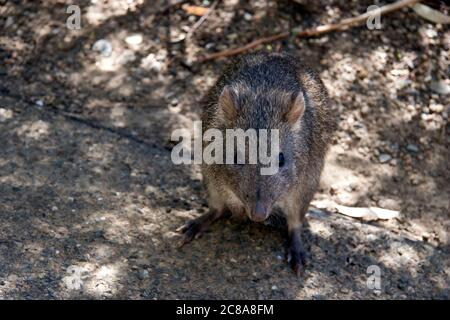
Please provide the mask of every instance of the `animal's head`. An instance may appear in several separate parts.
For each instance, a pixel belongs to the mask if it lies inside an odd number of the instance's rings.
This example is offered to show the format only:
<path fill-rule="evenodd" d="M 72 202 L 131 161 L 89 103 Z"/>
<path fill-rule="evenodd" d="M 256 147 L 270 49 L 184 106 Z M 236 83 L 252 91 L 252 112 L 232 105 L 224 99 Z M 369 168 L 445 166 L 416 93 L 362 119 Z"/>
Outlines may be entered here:
<path fill-rule="evenodd" d="M 304 144 L 301 133 L 303 124 L 302 120 L 305 110 L 305 96 L 303 90 L 299 87 L 293 87 L 288 90 L 275 89 L 265 90 L 261 89 L 253 90 L 245 86 L 233 85 L 227 85 L 221 90 L 218 100 L 217 108 L 218 114 L 216 126 L 221 128 L 225 138 L 225 146 L 234 146 L 233 164 L 223 164 L 221 172 L 224 181 L 245 206 L 248 216 L 255 221 L 263 221 L 268 217 L 275 203 L 289 192 L 292 187 L 296 182 L 297 173 L 301 164 L 299 157 Z M 226 133 L 226 129 L 241 129 L 233 132 L 244 136 L 244 140 Z M 225 148 L 225 153 L 229 152 L 229 148 Z M 255 164 L 255 155 L 257 159 Z"/>

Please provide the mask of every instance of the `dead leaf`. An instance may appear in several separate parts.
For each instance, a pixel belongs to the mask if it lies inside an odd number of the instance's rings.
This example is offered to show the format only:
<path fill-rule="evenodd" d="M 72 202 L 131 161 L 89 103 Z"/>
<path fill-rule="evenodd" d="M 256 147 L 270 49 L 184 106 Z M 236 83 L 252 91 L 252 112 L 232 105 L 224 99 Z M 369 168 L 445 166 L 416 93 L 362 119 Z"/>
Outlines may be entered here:
<path fill-rule="evenodd" d="M 450 17 L 440 12 L 420 3 L 418 3 L 414 5 L 413 9 L 419 16 L 435 23 L 446 24 L 450 23 Z"/>
<path fill-rule="evenodd" d="M 379 219 L 386 220 L 394 218 L 399 215 L 399 211 L 391 210 L 375 207 L 349 207 L 336 204 L 335 207 L 338 212 L 344 215 L 356 218 L 368 219 L 373 220 Z"/>
<path fill-rule="evenodd" d="M 208 8 L 197 6 L 187 5 L 183 5 L 182 8 L 187 14 L 192 15 L 199 16 L 203 16 L 208 10 Z"/>

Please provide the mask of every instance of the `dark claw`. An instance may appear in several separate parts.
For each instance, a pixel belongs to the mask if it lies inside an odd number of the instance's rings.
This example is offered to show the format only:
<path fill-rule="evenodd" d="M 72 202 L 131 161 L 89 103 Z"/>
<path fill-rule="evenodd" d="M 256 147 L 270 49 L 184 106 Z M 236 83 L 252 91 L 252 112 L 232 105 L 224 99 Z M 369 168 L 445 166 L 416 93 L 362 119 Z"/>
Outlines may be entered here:
<path fill-rule="evenodd" d="M 302 249 L 298 249 L 290 246 L 287 259 L 292 269 L 298 278 L 303 276 L 307 260 L 307 256 L 306 252 Z"/>
<path fill-rule="evenodd" d="M 196 219 L 189 221 L 184 225 L 176 230 L 177 232 L 181 232 L 183 235 L 179 245 L 181 247 L 195 239 L 200 238 L 204 231 L 207 230 L 210 225 L 222 217 L 226 216 L 226 212 L 222 211 L 216 211 L 214 210 Z"/>
<path fill-rule="evenodd" d="M 177 230 L 177 231 L 182 233 L 183 235 L 181 240 L 179 244 L 179 247 L 181 247 L 195 239 L 199 238 L 202 234 L 203 233 L 202 226 L 201 224 L 194 220 L 191 220 Z"/>
<path fill-rule="evenodd" d="M 287 260 L 295 274 L 300 277 L 304 274 L 304 270 L 308 259 L 309 259 L 309 255 L 303 246 L 301 239 L 300 232 L 296 230 L 296 232 L 291 233 L 289 239 L 287 249 Z"/>

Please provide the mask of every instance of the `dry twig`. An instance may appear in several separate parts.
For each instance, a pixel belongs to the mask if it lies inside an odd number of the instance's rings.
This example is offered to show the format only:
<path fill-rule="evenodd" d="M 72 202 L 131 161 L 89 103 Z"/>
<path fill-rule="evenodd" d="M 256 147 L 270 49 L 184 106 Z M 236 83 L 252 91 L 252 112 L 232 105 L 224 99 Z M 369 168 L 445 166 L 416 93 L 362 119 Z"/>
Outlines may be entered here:
<path fill-rule="evenodd" d="M 207 11 L 191 28 L 186 35 L 185 39 L 189 39 L 193 34 L 202 24 L 209 16 L 217 6 L 220 0 L 216 0 Z"/>
<path fill-rule="evenodd" d="M 198 58 L 198 62 L 203 62 L 220 58 L 236 55 L 257 47 L 261 45 L 287 38 L 291 35 L 295 37 L 303 38 L 315 36 L 337 30 L 343 30 L 354 26 L 359 25 L 373 15 L 373 12 L 366 12 L 366 13 L 350 18 L 345 19 L 337 23 L 333 24 L 324 25 L 302 31 L 296 28 L 291 31 L 293 32 L 285 32 L 278 34 L 258 39 L 245 45 L 245 46 L 233 49 L 229 49 Z M 394 3 L 380 7 L 380 15 L 384 15 L 398 10 L 404 7 L 410 6 L 420 1 L 421 0 L 401 0 Z"/>

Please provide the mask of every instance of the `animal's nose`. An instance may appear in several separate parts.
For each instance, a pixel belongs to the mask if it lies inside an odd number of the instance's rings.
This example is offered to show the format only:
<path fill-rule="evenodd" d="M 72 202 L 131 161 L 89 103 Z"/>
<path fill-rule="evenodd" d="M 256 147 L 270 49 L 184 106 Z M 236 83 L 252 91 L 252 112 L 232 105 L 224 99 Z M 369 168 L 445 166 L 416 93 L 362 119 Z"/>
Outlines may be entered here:
<path fill-rule="evenodd" d="M 267 218 L 268 214 L 268 210 L 266 206 L 265 207 L 261 201 L 257 201 L 252 212 L 250 217 L 252 221 L 259 222 L 263 221 Z"/>

